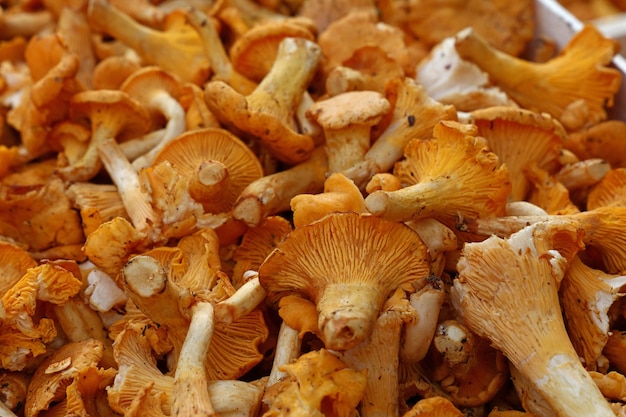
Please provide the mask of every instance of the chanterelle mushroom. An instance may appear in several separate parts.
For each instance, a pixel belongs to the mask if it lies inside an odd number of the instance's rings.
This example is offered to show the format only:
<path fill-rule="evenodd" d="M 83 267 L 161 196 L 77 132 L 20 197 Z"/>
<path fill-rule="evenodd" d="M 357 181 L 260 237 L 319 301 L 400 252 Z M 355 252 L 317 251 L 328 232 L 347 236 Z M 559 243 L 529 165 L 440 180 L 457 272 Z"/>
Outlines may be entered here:
<path fill-rule="evenodd" d="M 550 406 L 557 416 L 583 415 L 588 416 L 612 416 L 613 412 L 593 381 L 582 365 L 570 341 L 564 325 L 558 297 L 558 287 L 565 271 L 569 257 L 576 253 L 582 243 L 580 233 L 576 227 L 564 225 L 557 229 L 541 223 L 523 229 L 505 240 L 494 236 L 482 242 L 466 244 L 457 266 L 459 274 L 451 291 L 452 302 L 467 325 L 477 334 L 490 339 L 493 346 L 502 351 L 523 376 L 532 384 Z"/>
<path fill-rule="evenodd" d="M 491 80 L 521 106 L 532 110 L 549 113 L 571 129 L 575 129 L 604 120 L 607 116 L 605 107 L 612 107 L 613 97 L 620 85 L 621 75 L 618 70 L 607 67 L 616 51 L 614 42 L 606 38 L 591 25 L 587 25 L 572 38 L 560 55 L 543 64 L 532 63 L 506 54 L 490 46 L 486 40 L 470 29 L 458 33 L 455 46 L 460 56 L 473 62 L 490 75 Z M 587 115 L 571 122 L 571 114 L 580 99 Z"/>
<path fill-rule="evenodd" d="M 205 86 L 205 98 L 210 109 L 221 122 L 236 126 L 240 130 L 247 132 L 260 139 L 263 145 L 278 159 L 289 164 L 301 162 L 309 158 L 314 148 L 314 141 L 310 136 L 301 134 L 296 131 L 294 117 L 297 106 L 317 67 L 320 55 L 320 50 L 317 44 L 302 38 L 285 38 L 281 42 L 276 60 L 270 71 L 253 92 L 245 96 L 238 93 L 226 83 L 219 81 L 212 81 Z"/>
<path fill-rule="evenodd" d="M 511 188 L 508 170 L 499 161 L 498 157 L 488 149 L 483 139 L 477 136 L 475 126 L 449 121 L 441 121 L 435 127 L 433 132 L 434 140 L 413 140 L 407 146 L 405 151 L 406 159 L 396 164 L 394 171 L 404 185 L 400 190 L 387 192 L 380 190 L 369 195 L 365 200 L 366 207 L 372 213 L 387 219 L 405 221 L 418 218 L 433 217 L 443 222 L 449 221 L 457 216 L 472 218 L 497 215 L 504 212 L 505 204 Z"/>
<path fill-rule="evenodd" d="M 320 220 L 296 229 L 289 234 L 267 258 L 258 270 L 261 283 L 267 291 L 269 301 L 277 306 L 280 299 L 290 295 L 300 297 L 311 306 L 315 305 L 317 310 L 319 335 L 329 349 L 344 350 L 356 346 L 370 334 L 385 301 L 398 287 L 410 292 L 414 291 L 413 282 L 425 278 L 429 271 L 429 258 L 426 247 L 417 234 L 403 224 L 385 221 L 372 216 L 353 213 L 332 213 Z M 299 326 L 290 324 L 294 329 Z"/>

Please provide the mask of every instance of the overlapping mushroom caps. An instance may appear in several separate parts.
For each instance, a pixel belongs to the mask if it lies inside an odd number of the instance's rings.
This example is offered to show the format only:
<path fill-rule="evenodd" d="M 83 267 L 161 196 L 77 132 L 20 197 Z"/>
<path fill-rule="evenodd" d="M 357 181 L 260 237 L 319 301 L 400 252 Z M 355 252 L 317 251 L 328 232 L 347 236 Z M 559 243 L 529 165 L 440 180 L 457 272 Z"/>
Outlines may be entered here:
<path fill-rule="evenodd" d="M 317 333 L 329 349 L 345 350 L 356 346 L 369 335 L 386 299 L 398 288 L 410 292 L 414 291 L 413 283 L 425 278 L 429 271 L 429 258 L 426 247 L 417 234 L 407 227 L 399 223 L 385 221 L 372 216 L 347 212 L 330 214 L 318 221 L 296 229 L 289 234 L 267 258 L 259 269 L 260 282 L 267 291 L 269 303 L 281 306 L 279 313 L 290 326 L 298 328 L 298 324 L 293 324 L 298 314 L 315 314 L 317 318 Z"/>

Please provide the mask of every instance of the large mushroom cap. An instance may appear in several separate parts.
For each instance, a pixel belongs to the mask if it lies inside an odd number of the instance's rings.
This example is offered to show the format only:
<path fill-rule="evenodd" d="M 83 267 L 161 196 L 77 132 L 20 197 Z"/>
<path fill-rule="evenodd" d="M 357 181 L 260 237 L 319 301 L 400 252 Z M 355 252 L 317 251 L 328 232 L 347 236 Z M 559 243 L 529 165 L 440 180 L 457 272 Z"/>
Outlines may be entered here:
<path fill-rule="evenodd" d="M 429 255 L 426 247 L 417 234 L 402 223 L 385 221 L 372 216 L 348 212 L 330 214 L 320 220 L 296 229 L 289 234 L 266 259 L 259 269 L 260 282 L 267 291 L 269 301 L 275 304 L 284 296 L 296 295 L 317 304 L 319 333 L 328 348 L 342 350 L 355 346 L 369 335 L 385 300 L 397 287 L 413 292 L 412 283 L 425 277 L 429 272 Z"/>
<path fill-rule="evenodd" d="M 218 128 L 206 128 L 184 133 L 165 147 L 155 158 L 154 165 L 167 160 L 178 173 L 188 178 L 200 177 L 199 182 L 205 184 L 207 189 L 212 185 L 219 183 L 220 192 L 207 199 L 191 194 L 203 204 L 205 211 L 215 213 L 227 212 L 231 210 L 236 200 L 247 185 L 263 176 L 262 167 L 258 159 L 250 149 L 238 138 L 228 131 Z M 226 178 L 207 178 L 211 176 L 219 177 L 221 172 Z M 201 177 L 206 174 L 205 179 Z"/>

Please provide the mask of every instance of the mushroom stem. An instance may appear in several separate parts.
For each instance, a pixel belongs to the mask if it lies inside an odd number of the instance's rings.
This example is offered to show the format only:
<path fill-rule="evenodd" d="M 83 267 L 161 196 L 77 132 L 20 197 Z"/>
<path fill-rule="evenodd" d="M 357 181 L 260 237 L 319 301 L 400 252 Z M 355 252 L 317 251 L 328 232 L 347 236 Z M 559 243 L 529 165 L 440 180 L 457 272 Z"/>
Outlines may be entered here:
<path fill-rule="evenodd" d="M 279 369 L 284 365 L 293 363 L 297 360 L 301 353 L 301 341 L 298 330 L 292 328 L 283 321 L 280 327 L 277 339 L 276 348 L 272 368 L 267 383 L 268 388 L 288 375 L 288 373 Z"/>
<path fill-rule="evenodd" d="M 118 144 L 113 139 L 109 139 L 98 145 L 98 153 L 103 164 L 117 188 L 123 203 L 130 218 L 135 228 L 140 231 L 144 231 L 148 229 L 148 225 L 156 221 L 157 217 L 146 196 L 142 191 L 138 175 L 126 157 Z"/>
<path fill-rule="evenodd" d="M 418 318 L 417 322 L 405 325 L 404 336 L 404 342 L 401 347 L 400 354 L 401 359 L 408 363 L 416 363 L 422 360 L 426 355 L 433 339 L 437 325 L 440 310 L 444 301 L 445 293 L 441 282 L 439 279 L 431 284 L 426 286 L 410 296 L 410 304 L 416 310 Z"/>
<path fill-rule="evenodd" d="M 403 320 L 399 311 L 390 310 L 382 313 L 376 322 L 371 336 L 363 343 L 354 348 L 344 352 L 342 358 L 348 366 L 358 371 L 367 369 L 367 383 L 364 395 L 361 401 L 360 412 L 360 417 L 399 417 L 399 400 L 400 392 L 398 379 L 399 355 L 401 332 Z"/>
<path fill-rule="evenodd" d="M 194 173 L 189 182 L 189 193 L 193 199 L 201 203 L 210 203 L 220 198 L 227 188 L 230 179 L 228 168 L 222 162 L 214 160 L 203 161 Z"/>
<path fill-rule="evenodd" d="M 323 190 L 326 174 L 328 169 L 326 152 L 323 147 L 317 147 L 309 159 L 286 170 L 259 179 L 246 186 L 233 208 L 233 217 L 244 222 L 251 227 L 258 227 L 267 216 L 289 210 L 291 199 L 299 194 L 318 193 Z"/>
<path fill-rule="evenodd" d="M 416 184 L 393 191 L 387 191 L 379 190 L 369 195 L 365 200 L 366 207 L 370 213 L 388 220 L 399 221 L 408 221 L 428 217 L 440 212 L 440 207 L 430 204 L 434 201 L 441 200 L 441 190 L 446 188 L 445 184 L 446 178 L 438 178 L 430 181 Z"/>
<path fill-rule="evenodd" d="M 176 138 L 186 130 L 185 112 L 182 106 L 176 99 L 166 92 L 162 91 L 155 94 L 149 105 L 164 116 L 167 121 L 161 141 L 147 152 L 143 155 L 135 159 L 132 164 L 136 171 L 152 164 L 157 154 L 169 143 Z"/>
<path fill-rule="evenodd" d="M 231 296 L 225 300 L 216 304 L 215 309 L 215 322 L 225 326 L 253 311 L 266 297 L 266 292 L 260 284 L 257 273 L 256 277 L 249 280 L 243 285 Z"/>
<path fill-rule="evenodd" d="M 225 50 L 214 23 L 206 14 L 197 9 L 191 8 L 186 13 L 187 22 L 196 30 L 201 39 L 212 70 L 214 73 L 214 78 L 226 82 L 238 92 L 245 95 L 250 93 L 257 87 L 255 83 L 236 71 L 234 69 Z"/>
<path fill-rule="evenodd" d="M 349 349 L 359 344 L 370 334 L 378 316 L 386 295 L 381 293 L 377 287 L 366 283 L 337 283 L 327 285 L 317 303 L 317 309 L 319 313 L 318 324 L 324 343 L 328 349 L 339 350 Z"/>
<path fill-rule="evenodd" d="M 76 298 L 72 298 L 67 302 L 61 305 L 53 305 L 54 311 L 58 323 L 70 342 L 78 342 L 89 339 L 95 339 L 99 341 L 103 344 L 103 356 L 100 362 L 100 366 L 117 368 L 117 364 L 113 355 L 113 349 L 111 341 L 108 337 L 102 321 L 99 315 L 85 303 Z"/>
<path fill-rule="evenodd" d="M 200 302 L 192 307 L 192 317 L 186 337 L 181 350 L 174 378 L 172 412 L 172 416 L 217 416 L 209 396 L 208 387 L 208 380 L 205 368 L 205 363 L 214 329 L 213 305 L 209 302 Z"/>
<path fill-rule="evenodd" d="M 297 107 L 307 86 L 317 67 L 321 51 L 315 43 L 304 39 L 286 38 L 280 44 L 275 62 L 270 71 L 253 92 L 247 96 L 248 105 L 250 110 L 256 110 L 270 113 L 287 125 L 295 129 L 294 115 Z"/>

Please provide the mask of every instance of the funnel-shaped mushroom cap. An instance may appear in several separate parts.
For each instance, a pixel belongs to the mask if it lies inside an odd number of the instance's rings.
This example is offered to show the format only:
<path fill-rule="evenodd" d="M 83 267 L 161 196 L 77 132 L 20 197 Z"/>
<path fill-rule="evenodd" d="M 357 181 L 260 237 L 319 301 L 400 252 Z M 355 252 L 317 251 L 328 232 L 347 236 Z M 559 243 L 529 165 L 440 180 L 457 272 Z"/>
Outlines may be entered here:
<path fill-rule="evenodd" d="M 184 133 L 165 147 L 155 158 L 154 165 L 167 160 L 178 173 L 191 180 L 190 185 L 196 183 L 197 188 L 191 187 L 189 192 L 200 187 L 206 192 L 191 193 L 193 197 L 202 203 L 206 212 L 217 213 L 227 212 L 231 210 L 236 200 L 247 185 L 263 176 L 262 167 L 258 159 L 250 149 L 238 138 L 226 130 L 217 128 L 207 128 Z M 216 163 L 224 169 L 226 178 L 220 178 L 216 182 L 212 175 L 202 174 L 216 171 L 211 169 Z M 205 163 L 209 163 L 203 167 L 201 166 Z"/>
<path fill-rule="evenodd" d="M 530 184 L 524 175 L 523 170 L 531 163 L 536 163 L 539 168 L 551 171 L 558 167 L 557 159 L 562 151 L 564 141 L 566 133 L 561 124 L 547 114 L 511 107 L 498 106 L 472 111 L 472 121 L 478 128 L 478 135 L 487 139 L 490 148 L 508 168 L 512 185 L 512 192 L 509 199 L 514 201 L 526 199 Z"/>
<path fill-rule="evenodd" d="M 523 229 L 505 240 L 494 236 L 482 242 L 466 244 L 458 264 L 459 278 L 455 280 L 451 293 L 452 302 L 469 328 L 481 336 L 489 338 L 493 345 L 502 352 L 548 403 L 557 416 L 581 415 L 592 416 L 610 416 L 612 412 L 608 404 L 583 367 L 565 329 L 558 294 L 558 287 L 565 272 L 567 260 L 581 245 L 582 234 L 576 226 L 551 227 L 548 223 L 539 223 Z"/>
<path fill-rule="evenodd" d="M 282 296 L 296 295 L 309 300 L 317 306 L 319 334 L 329 349 L 343 350 L 356 346 L 369 335 L 383 305 L 388 296 L 398 287 L 411 292 L 415 290 L 411 283 L 427 276 L 429 272 L 429 255 L 426 247 L 417 234 L 402 223 L 384 221 L 372 216 L 353 213 L 332 213 L 320 220 L 292 231 L 267 258 L 259 269 L 259 277 L 271 303 L 277 304 Z"/>

